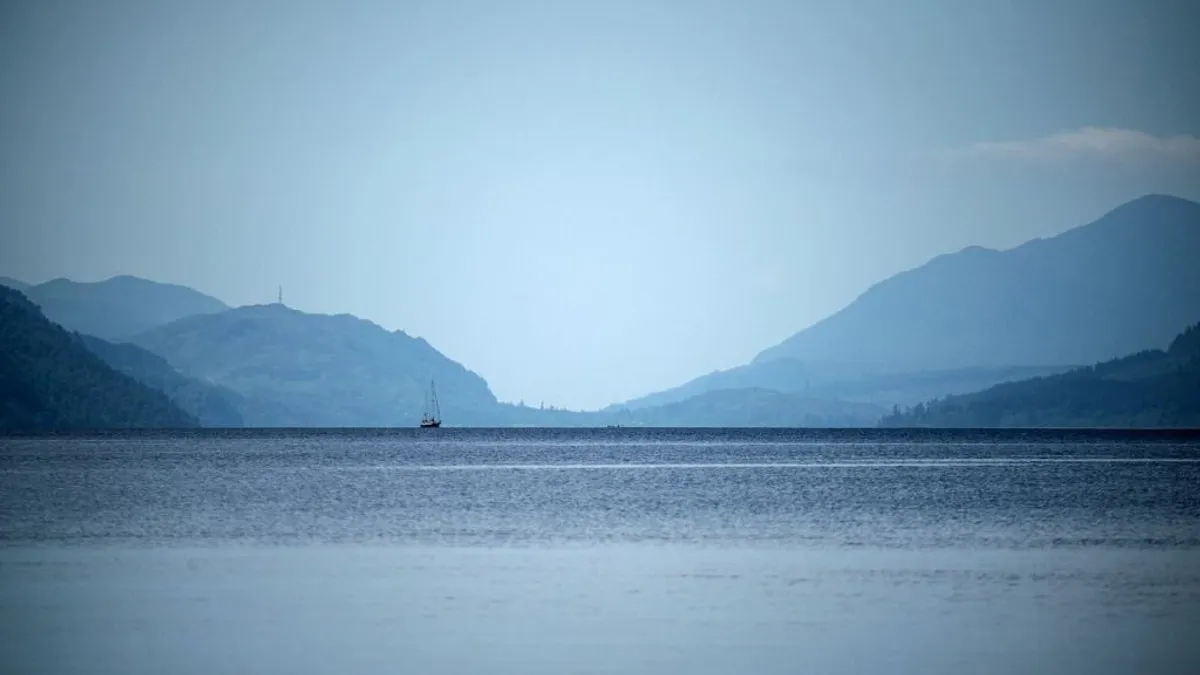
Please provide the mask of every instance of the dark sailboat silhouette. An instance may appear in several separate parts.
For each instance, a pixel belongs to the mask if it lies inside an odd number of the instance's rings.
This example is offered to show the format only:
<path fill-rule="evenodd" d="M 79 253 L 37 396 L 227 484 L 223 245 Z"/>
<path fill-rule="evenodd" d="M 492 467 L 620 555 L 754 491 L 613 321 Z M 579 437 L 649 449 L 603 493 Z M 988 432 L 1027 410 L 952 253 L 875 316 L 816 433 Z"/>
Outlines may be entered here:
<path fill-rule="evenodd" d="M 440 407 L 434 382 L 431 379 L 430 391 L 426 398 L 425 408 L 420 423 L 420 427 L 425 428 L 439 428 L 441 425 Z"/>

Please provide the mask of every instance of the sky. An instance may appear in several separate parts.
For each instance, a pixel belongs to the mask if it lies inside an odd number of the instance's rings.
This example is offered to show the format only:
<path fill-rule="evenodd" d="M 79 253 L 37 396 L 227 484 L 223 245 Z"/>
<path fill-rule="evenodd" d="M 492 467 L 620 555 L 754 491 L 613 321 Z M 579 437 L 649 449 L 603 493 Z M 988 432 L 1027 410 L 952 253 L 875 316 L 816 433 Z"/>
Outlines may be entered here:
<path fill-rule="evenodd" d="M 190 286 L 235 305 L 273 302 L 280 284 L 288 305 L 308 312 L 350 313 L 424 338 L 445 354 L 486 378 L 499 399 L 588 410 L 676 385 L 713 370 L 733 367 L 845 306 L 875 282 L 971 244 L 1004 249 L 1090 222 L 1121 203 L 1154 191 L 1200 200 L 1200 8 L 1193 2 L 882 0 L 811 2 L 792 0 L 375 2 L 291 0 L 111 0 L 101 3 L 6 0 L 0 14 L 0 274 L 35 283 L 59 277 L 91 282 L 123 273 Z"/>

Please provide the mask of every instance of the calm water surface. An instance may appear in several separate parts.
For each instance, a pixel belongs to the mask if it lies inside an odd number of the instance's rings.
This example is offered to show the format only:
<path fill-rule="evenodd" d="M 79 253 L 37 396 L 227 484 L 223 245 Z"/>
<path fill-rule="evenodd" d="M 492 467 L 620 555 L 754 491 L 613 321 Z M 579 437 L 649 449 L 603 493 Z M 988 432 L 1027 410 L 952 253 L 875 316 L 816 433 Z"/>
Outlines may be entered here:
<path fill-rule="evenodd" d="M 0 646 L 0 673 L 1200 673 L 1200 442 L 1194 434 L 673 430 L 441 430 L 435 431 L 143 433 L 0 439 Z"/>

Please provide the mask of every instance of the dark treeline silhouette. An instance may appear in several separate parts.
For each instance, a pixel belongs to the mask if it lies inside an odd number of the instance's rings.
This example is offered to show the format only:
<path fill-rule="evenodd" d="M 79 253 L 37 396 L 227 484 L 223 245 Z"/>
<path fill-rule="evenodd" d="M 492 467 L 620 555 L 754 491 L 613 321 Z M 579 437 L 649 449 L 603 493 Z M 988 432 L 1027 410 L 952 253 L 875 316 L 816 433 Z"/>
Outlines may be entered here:
<path fill-rule="evenodd" d="M 1178 336 L 1167 350 L 1149 350 L 1060 374 L 998 385 L 980 392 L 934 400 L 901 410 L 897 408 L 880 422 L 883 427 L 1200 427 L 1200 324 L 1195 324 Z"/>

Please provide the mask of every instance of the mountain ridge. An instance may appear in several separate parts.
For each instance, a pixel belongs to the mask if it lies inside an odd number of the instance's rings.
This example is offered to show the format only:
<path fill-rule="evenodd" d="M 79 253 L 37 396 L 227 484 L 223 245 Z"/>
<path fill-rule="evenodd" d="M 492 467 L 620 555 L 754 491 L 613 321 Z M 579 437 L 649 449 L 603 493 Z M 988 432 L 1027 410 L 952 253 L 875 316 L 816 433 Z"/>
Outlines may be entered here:
<path fill-rule="evenodd" d="M 98 282 L 80 282 L 60 277 L 46 282 L 28 287 L 25 291 L 27 297 L 41 308 L 46 317 L 68 329 L 108 340 L 122 341 L 142 331 L 191 315 L 223 312 L 231 308 L 224 302 L 187 286 L 154 281 L 131 275 L 117 275 Z"/>
<path fill-rule="evenodd" d="M 4 276 L 0 276 L 0 286 L 5 286 L 24 293 L 27 289 L 31 287 L 31 284 L 14 278 Z"/>
<path fill-rule="evenodd" d="M 699 376 L 680 385 L 606 407 L 605 411 L 667 403 L 728 386 L 765 387 L 787 392 L 806 391 L 891 406 L 905 406 L 937 396 L 966 393 L 1032 375 L 1050 375 L 1140 349 L 1164 346 L 1200 311 L 1200 266 L 1190 262 L 1200 256 L 1200 204 L 1170 195 L 1151 193 L 1111 208 L 1100 217 L 1050 237 L 1032 239 L 1004 251 L 973 245 L 932 257 L 925 263 L 874 283 L 842 309 L 756 355 L 747 364 Z"/>
<path fill-rule="evenodd" d="M 935 257 L 923 265 L 875 283 L 843 309 L 754 356 L 753 363 L 784 357 L 831 361 L 858 352 L 860 361 L 908 370 L 970 366 L 1048 365 L 1094 362 L 1153 345 L 1164 345 L 1187 324 L 1192 309 L 1200 306 L 1200 276 L 1189 262 L 1200 255 L 1200 204 L 1170 195 L 1150 194 L 1115 207 L 1096 220 L 1051 237 L 1031 240 L 1005 251 L 973 247 Z M 1174 305 L 1161 316 L 1135 302 L 1153 288 Z M 1036 332 L 1038 322 L 1076 337 L 1079 346 L 1066 339 L 1054 344 L 1052 336 L 1022 335 L 1014 331 Z M 1109 315 L 1123 309 L 1126 315 L 1105 321 L 1095 299 L 1102 296 L 1112 307 Z M 922 337 L 955 331 L 959 333 L 925 347 Z M 902 316 L 896 306 L 919 309 L 915 315 Z M 1131 290 L 1117 278 L 1143 284 L 1144 288 Z M 1080 323 L 1064 316 L 1076 314 L 1089 329 L 1072 328 Z M 1096 312 L 1079 310 L 1080 303 L 1096 305 Z M 1007 330 L 1009 341 L 992 339 Z M 877 342 L 886 335 L 896 347 Z"/>
<path fill-rule="evenodd" d="M 933 257 L 925 263 L 873 284 L 846 307 L 755 356 L 749 363 L 695 378 L 679 386 L 594 411 L 597 422 L 630 411 L 657 409 L 686 401 L 707 405 L 709 392 L 742 389 L 745 397 L 767 401 L 759 389 L 790 395 L 890 407 L 950 394 L 964 394 L 1033 375 L 1051 375 L 1140 349 L 1162 346 L 1200 310 L 1200 246 L 1200 204 L 1169 195 L 1151 194 L 1120 204 L 1097 219 L 1049 237 L 1032 239 L 1004 251 L 974 245 Z M 158 356 L 183 379 L 220 390 L 221 398 L 241 409 L 250 425 L 308 425 L 317 419 L 333 425 L 406 425 L 419 415 L 418 387 L 423 396 L 430 378 L 461 407 L 447 412 L 465 419 L 521 422 L 546 415 L 496 401 L 486 380 L 416 336 L 349 314 L 307 314 L 278 303 L 234 307 L 185 286 L 120 275 L 98 282 L 49 281 L 29 288 L 49 300 L 42 313 L 69 329 L 113 343 L 127 342 Z M 279 325 L 254 345 L 237 341 L 263 328 L 271 316 Z M 159 292 L 169 299 L 146 313 L 143 300 Z M 108 330 L 87 331 L 87 323 L 98 318 L 110 323 Z M 155 382 L 177 381 L 160 367 L 153 366 Z M 714 399 L 734 408 L 741 405 L 727 392 Z M 98 288 L 109 303 L 87 300 Z M 321 387 L 336 385 L 321 401 Z M 555 419 L 567 419 L 569 411 L 555 411 Z M 254 347 L 240 356 L 227 351 Z M 379 369 L 365 354 L 387 365 Z"/>

